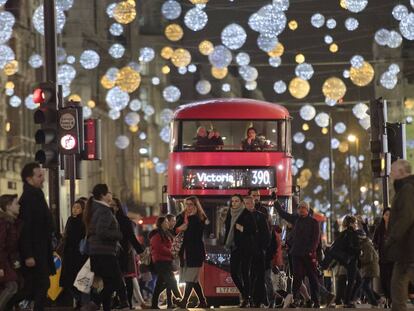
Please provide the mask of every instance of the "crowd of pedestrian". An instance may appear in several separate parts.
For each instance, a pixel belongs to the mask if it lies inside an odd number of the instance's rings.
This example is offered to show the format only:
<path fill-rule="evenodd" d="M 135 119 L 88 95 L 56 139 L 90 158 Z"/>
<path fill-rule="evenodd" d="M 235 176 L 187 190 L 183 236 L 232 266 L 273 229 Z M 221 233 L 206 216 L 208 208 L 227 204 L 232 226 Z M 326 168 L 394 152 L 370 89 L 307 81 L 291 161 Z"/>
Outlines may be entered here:
<path fill-rule="evenodd" d="M 203 236 L 210 222 L 198 198 L 194 196 L 183 199 L 181 212 L 158 217 L 152 231 L 146 236 L 138 236 L 136 224 L 129 218 L 121 201 L 113 196 L 106 184 L 96 184 L 89 198 L 79 198 L 73 205 L 60 242 L 54 243 L 54 222 L 42 189 L 44 177 L 42 168 L 36 163 L 29 163 L 22 169 L 23 192 L 20 198 L 15 194 L 0 195 L 0 310 L 18 310 L 22 308 L 45 309 L 50 281 L 48 277 L 56 273 L 53 255 L 54 250 L 63 258 L 60 285 L 63 289 L 62 299 L 76 310 L 102 310 L 143 308 L 160 309 L 160 301 L 164 301 L 168 308 L 186 308 L 196 300 L 199 308 L 210 307 L 199 277 L 207 254 Z M 370 230 L 361 216 L 347 215 L 342 219 L 341 228 L 329 246 L 322 244 L 321 224 L 317 215 L 308 204 L 294 196 L 291 213 L 277 196 L 277 192 L 272 193 L 273 207 L 280 220 L 276 226 L 272 220 L 269 206 L 261 203 L 259 189 L 250 189 L 247 195 L 233 194 L 230 199 L 224 222 L 225 232 L 223 244 L 230 254 L 230 275 L 240 294 L 240 307 L 269 308 L 339 306 L 355 308 L 357 303 L 364 302 L 374 307 L 390 308 L 394 311 L 406 311 L 410 282 L 414 283 L 414 210 L 411 205 L 414 191 L 414 180 L 409 163 L 403 159 L 392 164 L 391 177 L 394 182 L 395 196 L 391 208 L 384 208 L 381 220 L 374 230 Z M 330 275 L 331 282 L 326 282 L 325 274 Z M 180 290 L 179 283 L 186 286 Z"/>

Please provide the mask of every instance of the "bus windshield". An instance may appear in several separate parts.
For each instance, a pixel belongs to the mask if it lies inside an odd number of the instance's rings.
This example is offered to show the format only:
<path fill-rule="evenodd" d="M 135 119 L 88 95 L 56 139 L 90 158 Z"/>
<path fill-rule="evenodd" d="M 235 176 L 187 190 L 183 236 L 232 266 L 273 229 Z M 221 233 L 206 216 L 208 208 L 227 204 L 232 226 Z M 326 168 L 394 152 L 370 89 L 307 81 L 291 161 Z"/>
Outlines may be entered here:
<path fill-rule="evenodd" d="M 172 146 L 174 151 L 206 151 L 210 152 L 233 151 L 274 151 L 290 153 L 290 120 L 184 120 L 182 121 L 175 121 L 173 133 Z"/>

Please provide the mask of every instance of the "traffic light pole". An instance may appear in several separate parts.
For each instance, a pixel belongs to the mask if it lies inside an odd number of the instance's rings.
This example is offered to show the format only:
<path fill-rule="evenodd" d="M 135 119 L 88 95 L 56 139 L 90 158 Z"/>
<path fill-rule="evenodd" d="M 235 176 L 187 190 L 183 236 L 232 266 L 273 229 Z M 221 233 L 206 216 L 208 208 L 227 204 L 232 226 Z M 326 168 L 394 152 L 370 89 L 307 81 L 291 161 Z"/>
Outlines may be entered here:
<path fill-rule="evenodd" d="M 44 9 L 45 53 L 45 59 L 46 79 L 47 81 L 56 85 L 57 79 L 56 72 L 57 74 L 56 55 L 56 34 L 55 11 L 55 0 L 44 0 Z M 59 162 L 56 166 L 49 168 L 49 205 L 55 218 L 56 226 L 56 230 L 60 232 L 60 179 Z"/>

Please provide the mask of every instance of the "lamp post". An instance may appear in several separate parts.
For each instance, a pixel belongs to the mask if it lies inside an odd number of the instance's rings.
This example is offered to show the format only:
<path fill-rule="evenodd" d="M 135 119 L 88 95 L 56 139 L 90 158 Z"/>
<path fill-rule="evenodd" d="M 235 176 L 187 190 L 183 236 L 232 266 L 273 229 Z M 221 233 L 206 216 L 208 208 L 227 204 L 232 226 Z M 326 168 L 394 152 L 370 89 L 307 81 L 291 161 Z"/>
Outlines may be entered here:
<path fill-rule="evenodd" d="M 358 188 L 357 186 L 358 192 L 358 201 L 356 207 L 358 211 L 359 213 L 360 211 L 361 199 L 362 199 L 361 194 L 361 189 L 360 191 L 361 186 L 360 181 L 360 171 L 359 150 L 359 139 L 356 135 L 352 134 L 349 134 L 347 138 L 349 143 L 355 143 L 356 150 L 357 172 L 357 182 Z M 352 173 L 351 162 L 350 153 L 348 153 L 349 157 L 348 157 L 350 173 L 350 178 L 351 186 L 352 188 Z M 351 207 L 352 205 L 352 193 L 350 198 L 351 202 Z"/>

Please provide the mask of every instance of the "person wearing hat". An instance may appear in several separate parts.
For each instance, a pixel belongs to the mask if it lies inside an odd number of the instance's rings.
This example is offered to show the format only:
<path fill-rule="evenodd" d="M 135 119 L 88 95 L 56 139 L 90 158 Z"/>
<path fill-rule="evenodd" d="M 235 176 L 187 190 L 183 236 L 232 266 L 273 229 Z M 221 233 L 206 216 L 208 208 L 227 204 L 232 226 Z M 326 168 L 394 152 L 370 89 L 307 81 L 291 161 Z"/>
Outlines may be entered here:
<path fill-rule="evenodd" d="M 320 237 L 320 230 L 318 222 L 309 214 L 309 205 L 303 201 L 298 204 L 297 213 L 291 214 L 285 211 L 277 199 L 275 191 L 272 195 L 274 201 L 275 207 L 280 217 L 293 225 L 292 246 L 289 252 L 292 257 L 293 271 L 293 294 L 294 300 L 296 303 L 300 295 L 300 288 L 305 276 L 307 276 L 309 280 L 311 292 L 311 297 L 314 308 L 319 308 L 319 285 L 317 269 L 317 258 L 316 253 Z"/>

